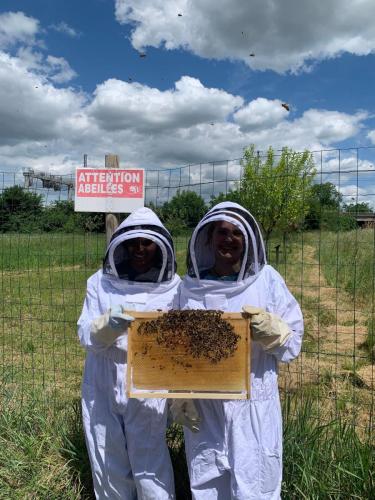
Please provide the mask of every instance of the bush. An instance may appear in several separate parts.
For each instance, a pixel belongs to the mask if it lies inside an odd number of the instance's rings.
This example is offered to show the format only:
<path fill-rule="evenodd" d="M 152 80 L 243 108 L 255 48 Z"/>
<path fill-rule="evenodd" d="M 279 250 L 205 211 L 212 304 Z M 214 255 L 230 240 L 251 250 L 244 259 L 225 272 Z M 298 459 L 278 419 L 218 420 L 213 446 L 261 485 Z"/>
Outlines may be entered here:
<path fill-rule="evenodd" d="M 321 214 L 321 219 L 320 228 L 325 230 L 334 231 L 350 231 L 357 228 L 358 226 L 357 222 L 354 216 L 344 213 L 340 213 L 335 210 L 326 210 Z"/>
<path fill-rule="evenodd" d="M 64 226 L 69 219 L 74 218 L 74 209 L 73 202 L 69 201 L 57 201 L 52 204 L 44 209 L 41 219 L 40 225 L 40 229 L 47 232 L 56 231 L 64 231 Z"/>
<path fill-rule="evenodd" d="M 185 234 L 188 230 L 188 227 L 184 221 L 177 217 L 170 217 L 166 219 L 165 218 L 164 223 L 166 227 L 173 237 L 178 236 Z"/>
<path fill-rule="evenodd" d="M 87 232 L 105 232 L 105 213 L 85 212 L 75 212 L 75 228 Z M 69 229 L 69 221 L 66 222 L 65 228 L 66 232 L 71 232 Z M 121 218 L 118 219 L 121 220 Z"/>
<path fill-rule="evenodd" d="M 171 224 L 171 227 L 176 225 L 182 228 L 182 224 L 188 228 L 194 228 L 206 212 L 206 206 L 203 198 L 193 191 L 178 191 L 177 193 L 170 201 L 165 203 L 162 207 L 158 208 L 158 214 L 166 224 Z"/>
<path fill-rule="evenodd" d="M 40 216 L 43 210 L 42 200 L 42 196 L 25 190 L 20 186 L 15 186 L 5 188 L 3 192 L 0 196 L 0 226 L 2 232 L 34 232 L 39 226 L 39 222 Z"/>
<path fill-rule="evenodd" d="M 78 231 L 82 232 L 103 232 L 105 229 L 105 217 L 103 213 L 75 212 L 73 201 L 69 200 L 70 201 L 57 201 L 44 209 L 42 215 L 40 223 L 40 230 L 47 232 L 65 232 L 70 233 Z"/>

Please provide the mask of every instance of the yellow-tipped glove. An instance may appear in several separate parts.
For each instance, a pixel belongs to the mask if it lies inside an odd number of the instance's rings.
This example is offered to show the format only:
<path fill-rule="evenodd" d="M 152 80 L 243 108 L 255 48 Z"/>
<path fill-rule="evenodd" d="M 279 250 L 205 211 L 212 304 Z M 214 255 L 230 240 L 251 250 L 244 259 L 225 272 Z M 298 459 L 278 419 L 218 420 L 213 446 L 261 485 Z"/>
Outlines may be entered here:
<path fill-rule="evenodd" d="M 130 322 L 134 320 L 134 318 L 128 314 L 119 304 L 112 307 L 105 313 L 94 320 L 91 325 L 91 334 L 94 339 L 107 347 L 111 346 L 115 342 L 117 338 L 125 332 L 128 327 Z"/>
<path fill-rule="evenodd" d="M 259 343 L 263 346 L 264 350 L 269 351 L 277 347 L 284 345 L 287 340 L 292 333 L 289 327 L 284 320 L 282 320 L 277 314 L 266 312 L 264 309 L 248 305 L 244 305 L 242 309 L 250 317 L 251 331 L 251 335 L 253 340 Z"/>
<path fill-rule="evenodd" d="M 170 405 L 170 412 L 172 416 L 173 421 L 186 427 L 193 432 L 199 432 L 200 428 L 199 425 L 201 421 L 200 417 L 194 402 L 192 399 L 173 399 Z"/>

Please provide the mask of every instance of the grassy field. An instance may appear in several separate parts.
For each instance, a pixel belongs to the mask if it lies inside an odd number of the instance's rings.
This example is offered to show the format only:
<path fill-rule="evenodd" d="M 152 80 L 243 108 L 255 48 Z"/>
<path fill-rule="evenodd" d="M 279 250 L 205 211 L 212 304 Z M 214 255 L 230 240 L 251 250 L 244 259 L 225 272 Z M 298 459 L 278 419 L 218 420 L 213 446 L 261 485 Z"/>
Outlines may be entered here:
<path fill-rule="evenodd" d="M 276 238 L 270 242 L 270 260 L 287 280 L 288 285 L 302 305 L 306 324 L 306 332 L 302 355 L 290 366 L 281 370 L 280 382 L 284 399 L 285 425 L 285 476 L 283 486 L 284 498 L 371 498 L 374 486 L 372 462 L 374 458 L 373 436 L 374 392 L 374 366 L 372 362 L 374 303 L 374 232 L 370 230 L 348 233 L 314 233 L 298 234 L 286 240 Z M 0 347 L 0 444 L 0 498 L 77 499 L 92 498 L 89 470 L 82 434 L 78 401 L 84 353 L 77 339 L 76 324 L 83 302 L 86 279 L 100 267 L 105 245 L 104 235 L 43 234 L 39 235 L 0 235 L 1 308 Z M 172 428 L 169 432 L 169 442 L 175 468 L 179 498 L 188 498 L 180 429 Z M 184 275 L 187 237 L 176 239 L 176 250 L 179 273 Z M 279 243 L 280 250 L 277 262 L 275 248 Z"/>

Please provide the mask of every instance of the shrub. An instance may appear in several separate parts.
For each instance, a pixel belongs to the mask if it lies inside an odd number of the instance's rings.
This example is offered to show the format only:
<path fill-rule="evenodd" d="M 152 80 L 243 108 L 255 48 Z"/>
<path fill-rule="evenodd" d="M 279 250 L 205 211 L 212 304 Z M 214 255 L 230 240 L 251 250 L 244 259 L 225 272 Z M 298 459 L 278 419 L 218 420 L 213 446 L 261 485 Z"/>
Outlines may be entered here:
<path fill-rule="evenodd" d="M 39 219 L 43 209 L 42 200 L 42 196 L 25 190 L 20 186 L 15 185 L 11 187 L 5 188 L 3 192 L 0 196 L 0 226 L 2 232 L 31 232 L 36 230 L 39 225 Z"/>

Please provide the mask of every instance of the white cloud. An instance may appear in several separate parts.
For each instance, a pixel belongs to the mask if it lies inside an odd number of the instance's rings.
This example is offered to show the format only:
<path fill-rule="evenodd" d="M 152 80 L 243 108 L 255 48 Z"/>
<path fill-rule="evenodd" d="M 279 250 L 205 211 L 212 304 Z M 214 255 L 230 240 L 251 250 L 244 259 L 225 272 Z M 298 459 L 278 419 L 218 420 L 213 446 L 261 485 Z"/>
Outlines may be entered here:
<path fill-rule="evenodd" d="M 316 137 L 322 145 L 326 146 L 333 143 L 343 141 L 354 136 L 359 132 L 362 121 L 367 118 L 367 114 L 365 112 L 361 112 L 351 115 L 335 111 L 331 111 L 314 109 L 310 109 L 305 112 L 301 119 L 297 120 L 301 125 L 306 133 L 310 130 L 312 135 Z"/>
<path fill-rule="evenodd" d="M 94 94 L 95 97 L 90 107 L 89 112 L 105 130 L 122 130 L 129 129 L 144 132 L 152 132 L 157 134 L 170 129 L 188 128 L 201 123 L 209 123 L 217 121 L 224 121 L 228 115 L 232 113 L 243 104 L 243 99 L 219 89 L 204 87 L 199 80 L 184 75 L 175 85 L 175 89 L 163 91 L 136 83 L 130 84 L 119 80 L 111 79 L 98 86 Z"/>
<path fill-rule="evenodd" d="M 50 55 L 46 56 L 41 52 L 29 47 L 20 47 L 17 52 L 17 56 L 16 60 L 19 67 L 23 66 L 25 70 L 30 71 L 39 76 L 58 84 L 66 83 L 77 76 L 76 72 L 72 69 L 67 61 L 63 58 Z"/>
<path fill-rule="evenodd" d="M 65 83 L 71 80 L 76 76 L 76 72 L 71 68 L 69 64 L 64 58 L 60 57 L 56 57 L 48 55 L 46 60 L 47 64 L 47 68 L 46 72 L 47 72 L 50 79 L 51 80 L 56 83 Z"/>
<path fill-rule="evenodd" d="M 373 196 L 374 192 L 370 193 L 367 189 L 359 187 L 357 184 L 350 184 L 345 186 L 339 185 L 335 186 L 336 188 L 342 195 L 345 203 L 354 203 L 366 201 L 366 197 L 368 197 L 371 193 Z"/>
<path fill-rule="evenodd" d="M 29 141 L 50 140 L 58 136 L 59 129 L 63 124 L 65 118 L 80 109 L 84 101 L 84 97 L 80 94 L 69 89 L 58 89 L 46 81 L 44 77 L 33 72 L 26 68 L 24 62 L 15 57 L 12 57 L 0 51 L 0 144 L 11 144 Z"/>
<path fill-rule="evenodd" d="M 375 145 L 375 130 L 370 131 L 367 135 L 367 136 L 370 140 L 372 143 L 373 144 Z"/>
<path fill-rule="evenodd" d="M 130 23 L 134 25 L 131 40 L 135 49 L 143 51 L 146 46 L 158 47 L 163 46 L 167 49 L 184 48 L 202 57 L 221 59 L 227 58 L 241 60 L 254 69 L 264 70 L 269 69 L 279 72 L 308 70 L 314 62 L 329 58 L 337 57 L 346 52 L 357 55 L 365 55 L 375 52 L 375 2 L 371 0 L 327 0 L 323 2 L 313 2 L 309 0 L 251 0 L 179 0 L 116 0 L 115 5 L 116 18 L 121 23 Z"/>
<path fill-rule="evenodd" d="M 278 101 L 256 100 L 244 105 L 234 115 L 235 122 L 231 122 L 231 110 L 236 109 L 237 102 L 229 100 L 230 94 L 218 94 L 223 100 L 219 109 L 218 95 L 209 92 L 203 87 L 197 108 L 193 97 L 189 100 L 191 113 L 185 118 L 186 108 L 186 100 L 174 96 L 175 91 L 162 92 L 148 87 L 116 81 L 109 81 L 104 83 L 102 88 L 98 88 L 93 102 L 88 109 L 89 118 L 94 119 L 99 130 L 122 149 L 126 160 L 144 162 L 148 165 L 171 165 L 237 158 L 241 156 L 243 148 L 254 142 L 259 150 L 266 150 L 270 144 L 277 150 L 285 146 L 298 150 L 308 149 L 317 150 L 343 140 L 353 137 L 357 134 L 366 115 L 362 113 L 352 115 L 324 110 L 309 110 L 300 117 L 292 120 L 287 116 L 281 120 L 277 110 L 273 118 L 271 106 L 282 109 Z M 258 126 L 252 122 L 252 128 L 244 130 L 237 121 L 241 111 L 246 115 L 249 109 L 258 109 L 259 103 L 270 111 L 267 116 L 268 126 L 259 119 Z M 211 121 L 213 116 L 211 111 L 214 107 L 217 120 Z"/>
<path fill-rule="evenodd" d="M 35 44 L 35 38 L 39 30 L 39 22 L 37 19 L 27 16 L 22 12 L 7 12 L 0 15 L 0 48 L 5 48 L 16 43 L 31 44 Z"/>
<path fill-rule="evenodd" d="M 337 157 L 338 153 L 337 151 L 333 151 L 329 154 L 337 156 L 336 157 L 329 159 L 322 164 L 321 171 L 324 173 L 351 174 L 355 174 L 361 172 L 371 172 L 375 171 L 375 167 L 374 163 L 368 160 L 359 159 L 352 150 L 348 150 L 347 153 L 350 156 L 344 157 L 345 150 L 340 152 L 340 158 Z"/>
<path fill-rule="evenodd" d="M 247 105 L 239 110 L 234 114 L 234 120 L 241 126 L 241 130 L 245 131 L 254 130 L 259 130 L 271 127 L 282 121 L 288 115 L 288 111 L 282 107 L 282 102 L 279 100 L 269 100 L 261 97 L 252 101 Z"/>
<path fill-rule="evenodd" d="M 17 156 L 17 165 L 35 167 L 36 162 L 44 168 L 63 170 L 81 162 L 84 152 L 89 155 L 91 165 L 102 165 L 105 153 L 111 152 L 119 155 L 124 165 L 164 167 L 241 157 L 243 148 L 254 142 L 259 150 L 266 150 L 270 144 L 276 149 L 288 146 L 297 150 L 318 149 L 355 136 L 366 118 L 364 112 L 352 115 L 324 110 L 309 110 L 294 120 L 281 106 L 281 101 L 261 98 L 245 103 L 242 98 L 219 89 L 205 87 L 199 80 L 185 76 L 178 80 L 173 89 L 163 91 L 144 85 L 111 79 L 97 86 L 91 100 L 73 89 L 58 89 L 40 71 L 43 60 L 32 52 L 25 51 L 21 59 L 0 52 L 0 158 L 3 165 L 13 165 L 13 159 Z"/>
<path fill-rule="evenodd" d="M 50 28 L 60 33 L 67 35 L 72 38 L 76 38 L 80 36 L 80 33 L 63 21 L 59 22 L 61 23 L 51 25 Z"/>

